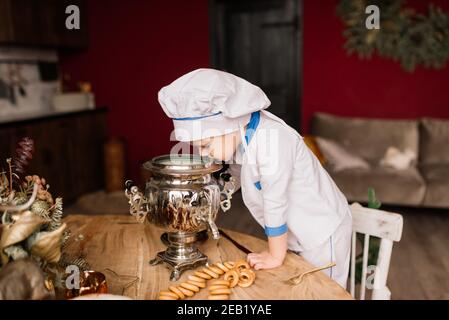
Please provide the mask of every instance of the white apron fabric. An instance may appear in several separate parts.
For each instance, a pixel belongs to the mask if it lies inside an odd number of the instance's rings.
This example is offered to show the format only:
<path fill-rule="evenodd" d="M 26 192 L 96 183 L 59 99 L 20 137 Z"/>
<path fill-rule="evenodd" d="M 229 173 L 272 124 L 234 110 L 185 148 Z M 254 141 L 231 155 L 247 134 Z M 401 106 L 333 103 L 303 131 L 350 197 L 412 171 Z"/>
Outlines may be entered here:
<path fill-rule="evenodd" d="M 283 121 L 269 112 L 262 109 L 259 122 L 250 141 L 246 144 L 244 127 L 240 128 L 242 139 L 242 148 L 237 151 L 235 161 L 242 166 L 230 165 L 230 171 L 235 176 L 239 176 L 240 185 L 244 202 L 255 219 L 265 230 L 268 236 L 275 236 L 288 231 L 288 248 L 293 251 L 299 252 L 312 264 L 318 266 L 325 265 L 331 261 L 330 252 L 337 266 L 332 269 L 333 277 L 337 277 L 342 284 L 344 279 L 339 275 L 345 273 L 348 248 L 350 244 L 350 233 L 346 229 L 351 229 L 351 213 L 346 199 L 318 160 L 305 144 L 301 136 Z M 341 235 L 336 229 L 346 220 L 345 231 Z M 330 251 L 331 239 L 334 243 Z"/>
<path fill-rule="evenodd" d="M 347 287 L 347 281 L 349 272 L 351 239 L 352 231 L 352 221 L 351 216 L 347 216 L 338 227 L 331 237 L 321 245 L 313 249 L 301 252 L 293 252 L 301 256 L 311 264 L 316 267 L 320 267 L 332 262 L 336 262 L 336 266 L 322 271 L 341 286 L 346 289 Z"/>

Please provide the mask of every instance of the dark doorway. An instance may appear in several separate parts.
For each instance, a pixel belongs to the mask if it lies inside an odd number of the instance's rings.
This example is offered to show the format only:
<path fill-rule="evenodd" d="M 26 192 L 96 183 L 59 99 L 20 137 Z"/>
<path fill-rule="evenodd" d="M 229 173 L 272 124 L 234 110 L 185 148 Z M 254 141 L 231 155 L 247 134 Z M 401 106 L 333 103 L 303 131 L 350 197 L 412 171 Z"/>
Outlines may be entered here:
<path fill-rule="evenodd" d="M 302 8 L 300 0 L 210 0 L 210 20 L 212 64 L 214 68 L 229 72 L 241 77 L 257 85 L 263 89 L 272 103 L 268 110 L 280 117 L 295 129 L 300 130 L 301 116 L 300 96 L 301 50 L 301 16 Z"/>

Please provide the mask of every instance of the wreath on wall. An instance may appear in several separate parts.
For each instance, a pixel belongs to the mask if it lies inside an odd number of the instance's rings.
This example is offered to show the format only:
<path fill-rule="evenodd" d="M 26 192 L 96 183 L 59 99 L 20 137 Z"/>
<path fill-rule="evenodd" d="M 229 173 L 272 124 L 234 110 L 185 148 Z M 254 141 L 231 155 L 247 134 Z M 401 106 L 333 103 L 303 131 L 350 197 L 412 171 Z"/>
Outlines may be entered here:
<path fill-rule="evenodd" d="M 443 12 L 440 8 L 430 4 L 427 14 L 416 13 L 413 9 L 404 6 L 405 0 L 341 0 L 336 11 L 346 25 L 343 34 L 346 39 L 345 48 L 349 54 L 357 53 L 360 58 L 370 58 L 375 51 L 382 57 L 389 58 L 399 62 L 406 71 L 413 72 L 418 65 L 428 68 L 440 69 L 444 67 L 449 59 L 449 12 Z M 369 5 L 376 5 L 380 10 L 380 29 L 367 29 L 365 23 L 369 14 L 365 13 L 365 8 Z"/>

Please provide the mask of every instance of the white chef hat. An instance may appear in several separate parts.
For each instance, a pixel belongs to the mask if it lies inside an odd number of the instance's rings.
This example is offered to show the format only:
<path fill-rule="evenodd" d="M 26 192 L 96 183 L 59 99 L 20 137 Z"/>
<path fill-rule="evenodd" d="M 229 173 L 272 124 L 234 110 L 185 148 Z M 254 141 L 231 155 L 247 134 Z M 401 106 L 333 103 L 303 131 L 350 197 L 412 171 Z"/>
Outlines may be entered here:
<path fill-rule="evenodd" d="M 158 96 L 158 100 L 167 116 L 173 119 L 176 140 L 181 141 L 192 141 L 230 133 L 238 130 L 240 126 L 246 125 L 249 121 L 251 113 L 267 108 L 271 103 L 263 91 L 258 87 L 241 78 L 226 72 L 204 68 L 192 71 L 182 76 L 160 90 Z"/>

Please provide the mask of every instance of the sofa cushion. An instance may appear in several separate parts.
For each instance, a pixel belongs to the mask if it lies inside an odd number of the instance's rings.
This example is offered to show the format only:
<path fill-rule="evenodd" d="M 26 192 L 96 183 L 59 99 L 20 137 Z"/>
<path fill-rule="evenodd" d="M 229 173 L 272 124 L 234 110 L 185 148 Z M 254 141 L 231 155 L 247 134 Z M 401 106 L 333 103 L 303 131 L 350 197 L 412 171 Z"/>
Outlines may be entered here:
<path fill-rule="evenodd" d="M 315 137 L 320 150 L 324 155 L 324 156 L 327 161 L 327 165 L 332 166 L 332 171 L 340 171 L 346 169 L 356 168 L 369 169 L 370 165 L 364 159 L 357 155 L 349 151 L 344 148 L 338 143 L 332 140 L 327 139 L 322 137 Z"/>
<path fill-rule="evenodd" d="M 429 207 L 442 207 L 446 208 L 449 207 L 449 164 L 445 165 L 429 165 L 421 166 L 420 170 L 427 185 L 426 192 L 423 204 Z"/>
<path fill-rule="evenodd" d="M 337 185 L 349 201 L 368 202 L 368 188 L 374 188 L 378 200 L 385 204 L 400 205 L 420 205 L 424 198 L 426 188 L 424 180 L 417 169 L 413 167 L 403 170 L 398 170 L 390 168 L 380 167 L 374 167 L 370 170 L 356 169 L 345 170 L 338 172 L 333 172 L 328 170 Z"/>
<path fill-rule="evenodd" d="M 449 164 L 449 149 L 448 145 L 449 139 L 449 120 L 427 118 L 421 119 L 420 134 L 420 155 L 419 153 L 420 164 L 424 165 L 433 164 Z"/>
<path fill-rule="evenodd" d="M 409 149 L 418 156 L 418 122 L 414 120 L 389 120 L 358 118 L 350 118 L 335 116 L 323 113 L 315 113 L 312 122 L 312 134 L 337 141 L 350 151 L 369 161 L 372 165 L 378 165 L 380 161 L 383 157 L 388 147 L 393 146 L 402 151 Z"/>

